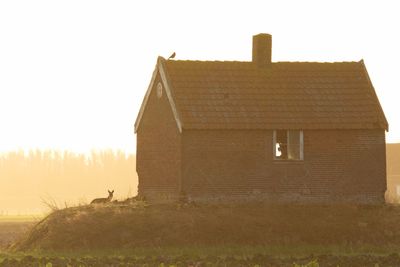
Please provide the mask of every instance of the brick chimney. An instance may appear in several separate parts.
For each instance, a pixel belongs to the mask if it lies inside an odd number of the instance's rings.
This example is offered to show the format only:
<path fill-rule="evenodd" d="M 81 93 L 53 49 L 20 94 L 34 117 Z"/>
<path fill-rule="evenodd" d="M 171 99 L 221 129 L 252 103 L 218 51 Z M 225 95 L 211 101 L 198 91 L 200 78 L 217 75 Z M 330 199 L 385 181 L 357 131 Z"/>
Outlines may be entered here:
<path fill-rule="evenodd" d="M 272 36 L 269 34 L 261 33 L 253 36 L 253 41 L 252 58 L 252 62 L 257 64 L 258 67 L 269 67 L 271 63 L 272 43 Z"/>

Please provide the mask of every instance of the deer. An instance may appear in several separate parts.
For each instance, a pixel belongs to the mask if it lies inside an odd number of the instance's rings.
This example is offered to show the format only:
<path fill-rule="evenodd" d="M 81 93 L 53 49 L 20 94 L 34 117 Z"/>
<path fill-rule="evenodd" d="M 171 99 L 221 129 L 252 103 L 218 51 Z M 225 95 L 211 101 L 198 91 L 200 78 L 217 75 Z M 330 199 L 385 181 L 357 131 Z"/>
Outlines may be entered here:
<path fill-rule="evenodd" d="M 93 200 L 92 200 L 90 204 L 97 204 L 106 203 L 110 202 L 113 197 L 114 190 L 110 191 L 109 189 L 108 192 L 109 194 L 107 198 L 97 198 Z"/>

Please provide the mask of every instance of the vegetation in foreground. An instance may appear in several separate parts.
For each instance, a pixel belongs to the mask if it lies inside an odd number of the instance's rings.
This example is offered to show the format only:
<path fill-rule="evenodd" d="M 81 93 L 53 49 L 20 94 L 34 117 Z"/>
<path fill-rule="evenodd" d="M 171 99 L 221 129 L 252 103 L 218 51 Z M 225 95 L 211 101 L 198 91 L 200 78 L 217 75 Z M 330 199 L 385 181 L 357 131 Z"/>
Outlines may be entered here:
<path fill-rule="evenodd" d="M 162 255 L 139 257 L 134 255 L 130 256 L 111 256 L 99 257 L 87 256 L 76 258 L 49 256 L 37 257 L 29 255 L 19 258 L 11 257 L 7 257 L 0 261 L 0 266 L 11 266 L 16 267 L 21 266 L 25 267 L 32 266 L 43 266 L 47 267 L 54 266 L 132 266 L 150 267 L 151 266 L 160 267 L 215 266 L 233 267 L 240 266 L 257 267 L 266 266 L 290 266 L 295 267 L 342 266 L 365 267 L 369 266 L 373 267 L 384 266 L 399 266 L 400 262 L 400 258 L 397 253 L 386 256 L 366 255 L 351 255 L 353 256 L 343 255 L 339 256 L 335 255 L 325 255 L 301 257 L 291 257 L 281 258 L 275 257 L 265 254 L 254 254 L 250 256 L 225 255 L 215 256 L 194 256 L 182 254 L 178 256 L 166 256 Z"/>
<path fill-rule="evenodd" d="M 235 205 L 148 205 L 143 202 L 138 201 L 133 203 L 112 203 L 105 205 L 90 205 L 57 210 L 36 224 L 27 235 L 18 240 L 7 253 L 0 255 L 0 266 L 26 266 L 30 262 L 44 266 L 48 263 L 58 266 L 135 266 L 293 266 L 297 265 L 320 266 L 400 266 L 400 258 L 397 252 L 400 248 L 400 207 L 387 205 L 379 206 L 356 206 L 350 205 L 334 206 L 246 204 Z"/>
<path fill-rule="evenodd" d="M 148 205 L 140 200 L 130 204 L 120 202 L 98 205 L 88 205 L 57 210 L 36 224 L 29 233 L 14 244 L 13 249 L 18 251 L 40 249 L 49 250 L 92 249 L 103 249 L 200 246 L 239 245 L 251 246 L 278 245 L 312 245 L 329 246 L 364 245 L 380 247 L 395 246 L 400 248 L 400 207 L 387 205 L 377 206 L 359 206 L 345 205 L 339 206 L 317 205 L 269 205 L 261 203 L 230 205 Z"/>

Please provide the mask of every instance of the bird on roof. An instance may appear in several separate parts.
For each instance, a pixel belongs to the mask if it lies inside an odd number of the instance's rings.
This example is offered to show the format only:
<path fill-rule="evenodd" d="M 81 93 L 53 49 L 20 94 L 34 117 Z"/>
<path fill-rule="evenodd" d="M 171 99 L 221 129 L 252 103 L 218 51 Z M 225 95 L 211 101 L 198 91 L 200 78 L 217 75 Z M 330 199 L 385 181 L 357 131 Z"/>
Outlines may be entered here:
<path fill-rule="evenodd" d="M 175 58 L 176 54 L 174 51 L 168 59 L 169 60 Z"/>

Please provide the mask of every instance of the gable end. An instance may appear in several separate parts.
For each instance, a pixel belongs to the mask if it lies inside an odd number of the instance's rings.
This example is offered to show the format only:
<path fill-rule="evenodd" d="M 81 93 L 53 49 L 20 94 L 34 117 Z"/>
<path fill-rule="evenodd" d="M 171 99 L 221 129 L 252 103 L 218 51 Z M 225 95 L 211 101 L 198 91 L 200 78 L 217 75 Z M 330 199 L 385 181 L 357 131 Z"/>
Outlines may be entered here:
<path fill-rule="evenodd" d="M 369 87 L 371 91 L 371 93 L 374 97 L 377 105 L 376 109 L 377 113 L 377 123 L 380 127 L 384 128 L 388 133 L 389 129 L 389 125 L 384 113 L 383 109 L 381 105 L 378 97 L 367 70 L 363 59 L 360 62 L 362 65 L 365 75 L 370 86 Z"/>
<path fill-rule="evenodd" d="M 137 133 L 140 125 L 141 120 L 145 111 L 148 100 L 152 90 L 153 90 L 155 79 L 156 81 L 157 74 L 159 74 L 169 102 L 179 131 L 181 134 L 182 130 L 182 125 L 180 117 L 177 110 L 175 102 L 174 103 L 172 92 L 171 94 L 169 79 L 167 74 L 165 71 L 164 63 L 165 59 L 160 56 L 157 61 L 157 64 L 152 76 L 150 83 L 139 111 L 134 127 L 134 132 Z"/>

